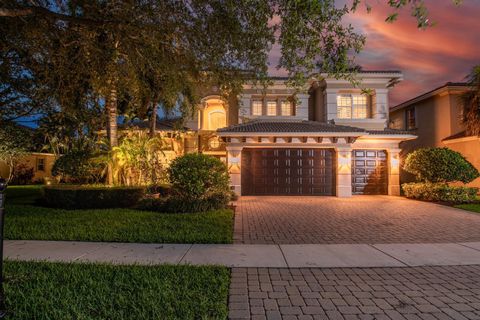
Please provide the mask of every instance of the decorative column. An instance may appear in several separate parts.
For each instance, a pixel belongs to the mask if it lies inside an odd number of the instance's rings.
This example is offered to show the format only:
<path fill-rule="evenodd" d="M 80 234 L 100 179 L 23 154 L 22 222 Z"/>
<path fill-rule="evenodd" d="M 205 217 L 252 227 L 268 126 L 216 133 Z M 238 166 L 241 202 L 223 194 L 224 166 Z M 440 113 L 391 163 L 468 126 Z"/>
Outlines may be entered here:
<path fill-rule="evenodd" d="M 241 94 L 238 99 L 239 103 L 238 110 L 238 123 L 240 124 L 244 122 L 244 118 L 250 118 L 252 114 L 251 105 L 251 94 Z"/>
<path fill-rule="evenodd" d="M 325 90 L 326 94 L 326 120 L 333 120 L 337 119 L 337 101 L 338 89 L 327 89 Z"/>
<path fill-rule="evenodd" d="M 351 164 L 352 160 L 352 147 L 336 147 L 337 162 L 336 179 L 336 197 L 352 197 L 352 176 L 351 172 L 352 168 Z"/>
<path fill-rule="evenodd" d="M 401 149 L 387 149 L 388 155 L 388 195 L 395 196 L 400 196 L 400 155 Z"/>
<path fill-rule="evenodd" d="M 375 119 L 388 119 L 388 89 L 375 89 L 375 95 L 372 99 L 372 117 Z M 388 123 L 388 121 L 385 122 Z"/>
<path fill-rule="evenodd" d="M 241 152 L 243 148 L 242 146 L 236 146 L 232 147 L 226 147 L 227 153 L 227 164 L 230 176 L 230 184 L 233 191 L 239 196 L 241 195 Z"/>

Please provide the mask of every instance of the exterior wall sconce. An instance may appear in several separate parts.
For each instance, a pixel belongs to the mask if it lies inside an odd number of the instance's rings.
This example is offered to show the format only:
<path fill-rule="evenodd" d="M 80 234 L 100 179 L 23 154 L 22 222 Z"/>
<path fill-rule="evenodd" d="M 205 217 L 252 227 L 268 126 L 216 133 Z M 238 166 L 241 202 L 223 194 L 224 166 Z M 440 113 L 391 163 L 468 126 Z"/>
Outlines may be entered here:
<path fill-rule="evenodd" d="M 347 153 L 341 154 L 339 155 L 338 160 L 338 165 L 337 163 L 338 168 L 338 172 L 341 174 L 346 174 L 351 173 L 351 153 L 349 152 L 345 152 Z"/>
<path fill-rule="evenodd" d="M 390 157 L 390 166 L 391 174 L 399 174 L 400 161 L 399 154 L 397 153 L 392 153 Z"/>
<path fill-rule="evenodd" d="M 240 173 L 240 159 L 237 157 L 233 157 L 228 159 L 229 168 L 228 166 L 229 172 L 229 173 L 233 174 L 238 173 Z"/>

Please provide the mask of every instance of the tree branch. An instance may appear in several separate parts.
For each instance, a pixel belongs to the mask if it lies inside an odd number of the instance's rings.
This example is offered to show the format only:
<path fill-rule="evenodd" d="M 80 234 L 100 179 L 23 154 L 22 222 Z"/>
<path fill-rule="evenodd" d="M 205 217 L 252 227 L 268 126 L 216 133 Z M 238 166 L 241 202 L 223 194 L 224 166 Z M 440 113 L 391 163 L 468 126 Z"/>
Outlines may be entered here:
<path fill-rule="evenodd" d="M 24 7 L 12 9 L 4 8 L 0 8 L 0 17 L 14 17 L 39 16 L 50 19 L 57 20 L 67 21 L 72 23 L 85 25 L 92 26 L 101 26 L 107 24 L 119 24 L 122 22 L 107 20 L 101 21 L 92 19 L 79 17 L 75 17 L 60 13 L 54 12 L 42 7 L 32 6 Z"/>

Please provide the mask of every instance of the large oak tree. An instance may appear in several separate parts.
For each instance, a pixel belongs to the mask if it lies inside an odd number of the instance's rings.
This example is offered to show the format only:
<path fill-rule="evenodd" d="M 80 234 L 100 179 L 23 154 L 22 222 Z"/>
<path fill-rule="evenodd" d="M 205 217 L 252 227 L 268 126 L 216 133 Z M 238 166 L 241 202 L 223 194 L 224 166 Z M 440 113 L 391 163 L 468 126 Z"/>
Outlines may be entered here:
<path fill-rule="evenodd" d="M 2 54 L 0 64 L 1 79 L 13 90 L 25 96 L 16 100 L 24 103 L 10 104 L 8 111 L 0 115 L 14 117 L 28 113 L 30 109 L 51 108 L 63 112 L 99 103 L 104 106 L 110 147 L 117 146 L 117 115 L 122 114 L 156 113 L 155 108 L 160 101 L 166 109 L 179 107 L 183 114 L 190 114 L 198 102 L 197 88 L 209 85 L 218 87 L 224 94 L 235 94 L 247 77 L 266 82 L 268 66 L 268 54 L 274 44 L 281 46 L 281 56 L 277 67 L 285 69 L 293 86 L 300 87 L 311 73 L 321 71 L 339 77 L 348 77 L 355 66 L 354 57 L 364 46 L 365 37 L 354 32 L 353 27 L 343 23 L 342 18 L 364 1 L 353 0 L 350 6 L 337 7 L 333 0 L 113 0 L 3 0 L 0 6 L 0 29 Z M 420 26 L 425 24 L 425 13 L 422 0 L 388 0 L 388 4 L 395 10 L 409 5 Z"/>

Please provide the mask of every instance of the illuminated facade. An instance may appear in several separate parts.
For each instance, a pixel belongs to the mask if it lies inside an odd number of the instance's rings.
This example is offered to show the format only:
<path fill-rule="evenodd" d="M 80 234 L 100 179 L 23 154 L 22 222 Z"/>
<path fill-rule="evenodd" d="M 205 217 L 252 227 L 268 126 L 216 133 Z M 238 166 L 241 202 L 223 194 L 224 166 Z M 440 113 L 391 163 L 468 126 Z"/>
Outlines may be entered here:
<path fill-rule="evenodd" d="M 347 198 L 353 194 L 377 194 L 400 195 L 399 166 L 400 142 L 417 138 L 409 132 L 389 129 L 388 91 L 398 82 L 402 80 L 402 73 L 394 71 L 370 71 L 357 73 L 357 86 L 346 80 L 329 78 L 325 75 L 310 79 L 302 91 L 286 86 L 286 78 L 272 78 L 272 84 L 265 89 L 260 85 L 246 84 L 239 96 L 226 99 L 214 94 L 205 97 L 194 116 L 185 125 L 196 134 L 195 140 L 185 143 L 193 146 L 189 151 L 198 151 L 216 156 L 226 161 L 230 172 L 232 188 L 238 195 L 330 195 Z"/>

